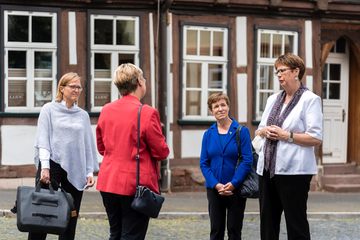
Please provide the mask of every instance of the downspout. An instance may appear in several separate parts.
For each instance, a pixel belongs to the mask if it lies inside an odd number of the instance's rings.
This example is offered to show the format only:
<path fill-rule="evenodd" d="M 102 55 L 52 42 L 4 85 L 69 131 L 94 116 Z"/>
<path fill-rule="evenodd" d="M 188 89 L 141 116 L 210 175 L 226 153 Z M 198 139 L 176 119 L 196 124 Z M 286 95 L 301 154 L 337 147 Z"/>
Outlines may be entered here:
<path fill-rule="evenodd" d="M 158 110 L 159 108 L 160 118 L 165 121 L 163 130 L 166 135 L 167 131 L 168 121 L 167 110 L 168 109 L 167 102 L 167 75 L 169 66 L 168 62 L 167 35 L 167 17 L 168 11 L 172 4 L 173 0 L 166 0 L 162 1 L 160 9 L 158 12 L 160 20 L 159 27 L 159 40 L 158 45 L 159 55 L 158 62 L 159 84 L 158 91 L 159 95 Z M 171 172 L 169 164 L 169 159 L 161 161 L 161 167 L 160 171 L 161 177 L 161 191 L 170 192 L 171 180 Z"/>

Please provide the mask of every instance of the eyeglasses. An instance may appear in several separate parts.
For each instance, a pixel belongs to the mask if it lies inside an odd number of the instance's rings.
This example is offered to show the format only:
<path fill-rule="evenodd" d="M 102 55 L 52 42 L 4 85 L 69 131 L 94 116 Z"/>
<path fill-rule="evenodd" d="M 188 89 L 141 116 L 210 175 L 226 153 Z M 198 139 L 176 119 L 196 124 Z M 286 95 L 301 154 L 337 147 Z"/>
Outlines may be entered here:
<path fill-rule="evenodd" d="M 76 85 L 66 85 L 67 88 L 68 86 L 71 90 L 75 91 L 74 90 L 82 91 L 84 89 L 80 86 Z"/>
<path fill-rule="evenodd" d="M 276 75 L 280 74 L 278 73 L 282 74 L 286 71 L 291 69 L 289 68 L 281 68 L 283 69 L 279 69 L 273 73 Z"/>

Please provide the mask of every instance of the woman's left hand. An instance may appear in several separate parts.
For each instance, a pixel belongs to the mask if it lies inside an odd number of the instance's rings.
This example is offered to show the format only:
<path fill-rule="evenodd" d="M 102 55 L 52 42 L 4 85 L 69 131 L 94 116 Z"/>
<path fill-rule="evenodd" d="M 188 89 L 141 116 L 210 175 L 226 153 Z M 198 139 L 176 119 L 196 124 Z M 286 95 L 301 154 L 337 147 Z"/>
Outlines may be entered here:
<path fill-rule="evenodd" d="M 271 140 L 279 140 L 286 141 L 289 137 L 289 133 L 281 128 L 275 125 L 271 125 L 268 129 L 267 127 L 266 135 L 266 139 L 267 138 Z"/>
<path fill-rule="evenodd" d="M 220 191 L 219 192 L 220 195 L 225 196 L 229 196 L 233 195 L 233 191 L 235 188 L 230 181 L 229 183 L 228 183 L 224 185 L 222 190 Z"/>
<path fill-rule="evenodd" d="M 86 189 L 92 187 L 95 183 L 96 182 L 93 176 L 88 176 L 87 179 Z"/>

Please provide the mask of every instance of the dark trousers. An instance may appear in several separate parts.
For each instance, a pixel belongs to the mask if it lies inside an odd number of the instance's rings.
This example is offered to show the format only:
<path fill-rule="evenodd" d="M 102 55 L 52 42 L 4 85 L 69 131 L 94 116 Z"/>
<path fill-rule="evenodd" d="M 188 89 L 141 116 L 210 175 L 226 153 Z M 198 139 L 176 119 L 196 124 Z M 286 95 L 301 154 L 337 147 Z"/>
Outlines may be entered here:
<path fill-rule="evenodd" d="M 78 216 L 79 213 L 83 192 L 76 189 L 68 180 L 66 171 L 63 170 L 60 165 L 50 160 L 50 180 L 56 184 L 51 184 L 55 190 L 59 189 L 57 184 L 60 184 L 63 189 L 67 192 L 71 194 L 74 200 L 74 205 Z M 77 222 L 77 217 L 71 217 L 69 224 L 65 232 L 61 235 L 59 235 L 59 240 L 75 240 L 75 234 Z M 47 235 L 48 234 L 40 233 L 30 232 L 28 236 L 28 240 L 45 240 Z M 40 178 L 41 168 L 40 163 L 39 166 L 36 177 L 36 183 Z"/>
<path fill-rule="evenodd" d="M 228 240 L 241 240 L 241 234 L 243 223 L 244 213 L 246 205 L 246 198 L 239 197 L 235 194 L 231 196 L 223 196 L 219 195 L 217 190 L 207 188 L 208 209 L 209 213 L 211 230 L 210 235 L 210 240 L 223 240 L 225 232 L 225 222 L 227 226 L 228 236 Z"/>
<path fill-rule="evenodd" d="M 270 179 L 269 172 L 264 171 L 264 175 L 259 177 L 259 185 L 260 195 L 259 199 L 260 207 L 260 231 L 262 240 L 279 240 L 280 225 L 282 212 L 284 212 L 287 230 L 288 240 L 310 240 L 310 232 L 307 217 L 307 204 L 309 188 L 312 175 L 276 175 Z"/>
<path fill-rule="evenodd" d="M 149 221 L 149 217 L 132 209 L 131 207 L 131 203 L 134 197 L 132 196 L 127 196 L 104 192 L 100 192 L 102 197 L 104 206 L 107 214 L 110 227 L 110 236 L 109 240 L 141 240 L 145 239 Z"/>

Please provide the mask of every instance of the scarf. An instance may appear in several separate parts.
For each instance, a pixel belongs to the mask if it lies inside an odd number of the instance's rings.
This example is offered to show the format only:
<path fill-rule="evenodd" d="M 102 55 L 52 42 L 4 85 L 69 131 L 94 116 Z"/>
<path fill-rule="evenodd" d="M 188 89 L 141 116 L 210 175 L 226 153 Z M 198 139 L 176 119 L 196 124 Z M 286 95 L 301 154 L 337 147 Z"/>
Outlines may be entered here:
<path fill-rule="evenodd" d="M 267 126 L 275 125 L 281 127 L 283 123 L 287 117 L 296 105 L 300 99 L 303 93 L 308 89 L 301 84 L 301 85 L 292 98 L 282 113 L 281 112 L 286 96 L 286 92 L 282 91 L 278 96 L 273 107 L 267 120 Z M 265 166 L 265 170 L 270 171 L 270 179 L 274 176 L 275 173 L 276 157 L 278 140 L 274 140 L 266 139 L 264 147 Z"/>

